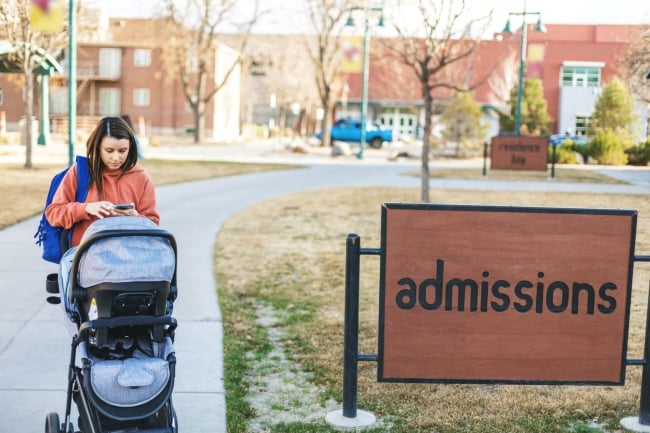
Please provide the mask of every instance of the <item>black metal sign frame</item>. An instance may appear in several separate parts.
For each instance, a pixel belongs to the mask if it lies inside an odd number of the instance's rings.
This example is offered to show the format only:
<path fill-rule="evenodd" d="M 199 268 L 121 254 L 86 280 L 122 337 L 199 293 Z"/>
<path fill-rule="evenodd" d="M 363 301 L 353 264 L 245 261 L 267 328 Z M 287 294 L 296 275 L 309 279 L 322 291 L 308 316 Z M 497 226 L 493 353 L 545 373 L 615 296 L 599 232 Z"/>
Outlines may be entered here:
<path fill-rule="evenodd" d="M 560 213 L 567 212 L 627 215 L 633 216 L 632 231 L 632 240 L 636 232 L 636 211 L 626 210 L 591 209 L 533 208 L 520 208 L 500 206 L 479 206 L 385 203 L 382 209 L 382 248 L 361 248 L 361 238 L 353 233 L 348 235 L 346 245 L 345 308 L 343 392 L 343 417 L 355 418 L 357 414 L 357 374 L 359 361 L 378 361 L 378 382 L 380 375 L 381 362 L 383 317 L 380 316 L 378 347 L 379 355 L 358 353 L 360 259 L 362 255 L 373 255 L 380 256 L 381 264 L 380 284 L 382 292 L 380 296 L 380 313 L 385 299 L 381 299 L 385 283 L 383 270 L 385 269 L 385 210 L 389 208 L 416 209 L 455 209 L 462 210 L 475 209 L 499 211 L 555 212 Z M 639 421 L 641 425 L 650 425 L 650 308 L 647 313 L 644 354 L 642 359 L 624 359 L 621 385 L 624 384 L 625 365 L 638 365 L 643 367 L 641 386 Z M 634 241 L 632 241 L 629 268 L 629 287 L 630 291 L 634 262 L 650 262 L 650 255 L 634 255 Z M 507 383 L 530 384 L 530 381 L 472 381 L 470 383 Z M 628 293 L 628 302 L 625 323 L 626 330 L 625 347 L 627 346 L 627 328 L 629 328 L 629 308 L 630 297 Z M 434 382 L 449 383 L 465 383 L 462 381 L 452 381 L 444 380 Z M 562 382 L 562 383 L 550 382 L 554 384 L 573 384 Z M 650 293 L 648 303 L 650 306 Z M 537 384 L 542 382 L 531 382 Z"/>

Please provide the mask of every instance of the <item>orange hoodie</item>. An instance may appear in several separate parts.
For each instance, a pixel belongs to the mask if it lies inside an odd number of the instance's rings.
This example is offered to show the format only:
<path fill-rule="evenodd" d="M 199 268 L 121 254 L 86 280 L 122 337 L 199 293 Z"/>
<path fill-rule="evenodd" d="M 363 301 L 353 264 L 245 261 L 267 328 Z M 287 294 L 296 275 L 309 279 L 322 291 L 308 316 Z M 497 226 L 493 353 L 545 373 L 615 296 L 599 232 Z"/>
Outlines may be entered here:
<path fill-rule="evenodd" d="M 114 203 L 134 203 L 136 211 L 143 217 L 148 218 L 158 225 L 160 218 L 157 208 L 155 192 L 152 180 L 138 163 L 120 178 L 120 170 L 112 171 L 104 170 L 102 174 L 103 186 L 103 197 L 100 199 L 96 185 L 92 183 L 85 202 L 93 202 L 104 200 Z M 75 201 L 77 186 L 77 167 L 75 163 L 64 177 L 55 194 L 51 203 L 44 212 L 51 225 L 72 229 L 71 247 L 78 245 L 85 230 L 98 218 L 85 213 L 85 203 L 80 203 Z"/>

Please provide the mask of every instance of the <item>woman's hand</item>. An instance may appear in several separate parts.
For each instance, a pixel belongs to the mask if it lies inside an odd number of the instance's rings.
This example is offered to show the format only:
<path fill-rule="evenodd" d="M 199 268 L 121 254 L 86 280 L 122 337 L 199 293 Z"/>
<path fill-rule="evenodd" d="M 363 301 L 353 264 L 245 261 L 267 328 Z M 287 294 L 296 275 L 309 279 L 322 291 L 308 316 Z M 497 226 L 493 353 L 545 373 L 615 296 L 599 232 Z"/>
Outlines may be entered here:
<path fill-rule="evenodd" d="M 101 201 L 97 202 L 93 202 L 87 203 L 86 204 L 85 210 L 88 215 L 99 217 L 100 219 L 111 215 L 113 204 L 107 201 Z"/>
<path fill-rule="evenodd" d="M 131 207 L 126 209 L 122 209 L 118 207 L 112 205 L 111 210 L 111 215 L 114 216 L 137 216 L 139 215 L 134 206 Z"/>

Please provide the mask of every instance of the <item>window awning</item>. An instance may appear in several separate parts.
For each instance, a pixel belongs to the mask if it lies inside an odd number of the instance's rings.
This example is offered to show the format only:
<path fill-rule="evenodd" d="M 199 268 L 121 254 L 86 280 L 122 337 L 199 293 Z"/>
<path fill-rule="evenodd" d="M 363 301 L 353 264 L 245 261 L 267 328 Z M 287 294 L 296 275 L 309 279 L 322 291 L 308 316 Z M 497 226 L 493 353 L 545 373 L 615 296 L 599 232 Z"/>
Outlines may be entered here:
<path fill-rule="evenodd" d="M 604 68 L 605 64 L 605 62 L 592 61 L 574 61 L 568 60 L 562 62 L 562 66 L 567 67 L 583 67 L 600 68 L 600 69 Z"/>
<path fill-rule="evenodd" d="M 8 40 L 0 40 L 0 73 L 17 73 L 22 72 L 22 65 L 12 59 L 11 55 L 19 49 L 23 49 L 27 46 L 30 47 L 31 53 L 36 63 L 34 73 L 42 75 L 51 75 L 54 73 L 63 73 L 63 68 L 59 62 L 42 48 L 36 45 L 23 42 L 13 46 Z"/>

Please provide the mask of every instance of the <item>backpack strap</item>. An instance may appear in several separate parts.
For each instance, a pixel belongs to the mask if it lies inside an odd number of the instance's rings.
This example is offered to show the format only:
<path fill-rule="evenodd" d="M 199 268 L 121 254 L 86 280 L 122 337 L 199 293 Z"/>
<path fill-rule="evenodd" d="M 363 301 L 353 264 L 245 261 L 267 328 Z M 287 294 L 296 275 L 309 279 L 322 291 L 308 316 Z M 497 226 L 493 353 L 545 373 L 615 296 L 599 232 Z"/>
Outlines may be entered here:
<path fill-rule="evenodd" d="M 90 176 L 90 172 L 88 164 L 88 159 L 83 156 L 76 156 L 77 172 L 77 189 L 75 198 L 77 202 L 84 202 L 87 196 L 91 180 Z"/>
<path fill-rule="evenodd" d="M 75 197 L 75 201 L 81 203 L 85 202 L 89 189 L 91 180 L 87 157 L 76 155 L 77 173 L 77 188 Z M 70 247 L 72 240 L 72 229 L 62 229 L 62 233 L 60 239 L 62 253 L 66 251 Z"/>

